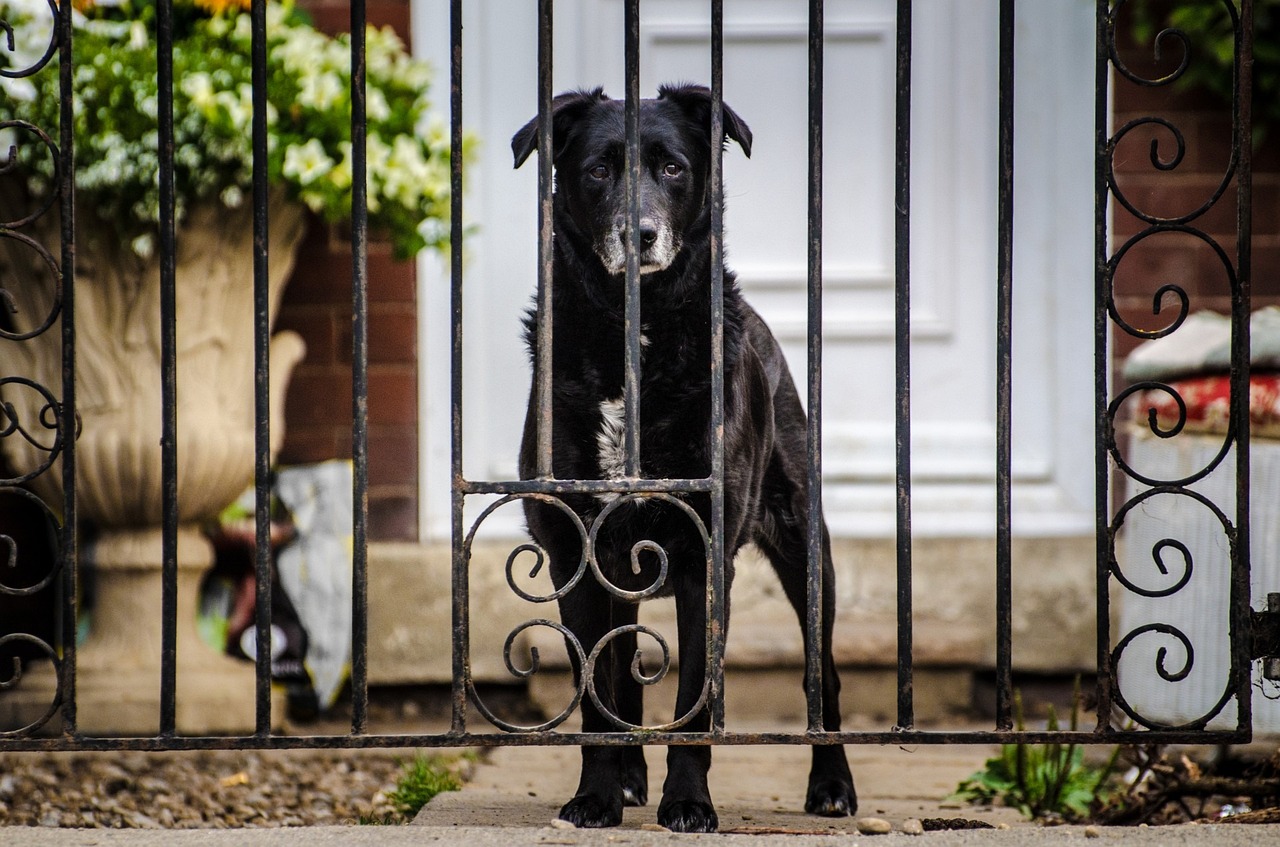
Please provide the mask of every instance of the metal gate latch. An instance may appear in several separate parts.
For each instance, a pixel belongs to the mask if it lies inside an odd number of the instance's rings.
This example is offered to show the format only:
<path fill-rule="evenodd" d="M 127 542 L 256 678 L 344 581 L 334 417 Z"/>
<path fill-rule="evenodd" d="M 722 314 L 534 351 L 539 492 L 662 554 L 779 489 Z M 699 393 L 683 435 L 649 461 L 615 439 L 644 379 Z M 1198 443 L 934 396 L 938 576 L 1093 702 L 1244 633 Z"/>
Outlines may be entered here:
<path fill-rule="evenodd" d="M 1263 660 L 1263 678 L 1270 680 L 1280 680 L 1280 592 L 1270 592 L 1267 596 L 1267 607 L 1265 611 L 1250 611 L 1252 641 L 1251 658 Z"/>

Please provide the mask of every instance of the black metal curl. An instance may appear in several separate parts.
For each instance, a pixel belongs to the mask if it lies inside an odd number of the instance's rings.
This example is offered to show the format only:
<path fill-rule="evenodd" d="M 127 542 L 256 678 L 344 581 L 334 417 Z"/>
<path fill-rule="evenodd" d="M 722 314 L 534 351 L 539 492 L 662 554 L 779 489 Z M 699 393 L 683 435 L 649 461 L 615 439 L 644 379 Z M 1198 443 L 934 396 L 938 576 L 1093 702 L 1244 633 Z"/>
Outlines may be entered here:
<path fill-rule="evenodd" d="M 641 571 L 639 556 L 644 551 L 655 553 L 659 558 L 659 571 L 657 577 L 648 587 L 635 591 L 628 591 L 616 585 L 603 573 L 596 555 L 598 532 L 610 515 L 617 509 L 629 502 L 641 500 L 658 500 L 676 506 L 688 516 L 698 530 L 704 545 L 708 570 L 712 567 L 711 539 L 703 520 L 687 502 L 664 492 L 633 493 L 621 494 L 613 500 L 595 517 L 590 530 L 587 557 L 591 568 L 601 586 L 618 598 L 632 602 L 637 602 L 657 594 L 663 587 L 666 581 L 669 565 L 667 554 L 660 545 L 650 540 L 642 540 L 635 543 L 630 552 L 632 571 L 638 575 Z"/>
<path fill-rule="evenodd" d="M 1167 648 L 1161 646 L 1156 655 L 1156 671 L 1161 678 L 1171 683 L 1177 683 L 1188 677 L 1194 665 L 1194 650 L 1186 635 L 1171 625 L 1160 623 L 1150 623 L 1137 628 L 1126 635 L 1114 648 L 1111 655 L 1111 667 L 1118 668 L 1121 655 L 1131 642 L 1143 635 L 1154 632 L 1170 636 L 1181 644 L 1185 654 L 1185 661 L 1182 668 L 1172 673 L 1166 668 Z M 1136 723 L 1150 730 L 1201 730 L 1222 711 L 1234 695 L 1234 685 L 1229 678 L 1223 694 L 1205 715 L 1181 724 L 1168 724 L 1145 717 L 1135 710 L 1117 685 L 1114 691 L 1115 704 Z"/>
<path fill-rule="evenodd" d="M 0 130 L 11 129 L 27 131 L 35 134 L 48 151 L 53 166 L 53 185 L 61 185 L 61 158 L 57 143 L 43 130 L 27 121 L 19 120 L 0 121 Z M 36 210 L 21 218 L 11 221 L 0 220 L 0 235 L 6 235 L 4 229 L 19 229 L 42 217 L 59 198 L 58 192 L 48 192 L 43 201 Z M 10 145 L 4 162 L 0 164 L 0 176 L 16 167 L 18 161 L 16 145 Z"/>
<path fill-rule="evenodd" d="M 642 633 L 654 639 L 662 648 L 662 665 L 653 673 L 646 676 L 640 666 L 641 652 L 638 648 L 631 662 L 631 675 L 640 685 L 653 685 L 665 678 L 670 668 L 670 647 L 658 632 L 643 624 L 629 624 L 612 630 L 604 635 L 592 650 L 582 674 L 587 684 L 587 692 L 601 713 L 616 726 L 625 730 L 658 732 L 675 730 L 689 723 L 706 704 L 709 693 L 710 677 L 706 679 L 697 700 L 685 714 L 668 723 L 656 726 L 649 726 L 631 723 L 610 711 L 598 695 L 595 684 L 595 669 L 597 660 L 614 638 L 627 633 Z"/>
<path fill-rule="evenodd" d="M 1163 59 L 1163 43 L 1170 38 L 1175 39 L 1182 48 L 1182 55 L 1178 67 L 1165 76 L 1154 78 L 1145 77 L 1131 70 L 1120 58 L 1116 43 L 1116 29 L 1115 24 L 1116 14 L 1124 4 L 1126 0 L 1117 0 L 1108 19 L 1107 34 L 1107 46 L 1112 64 L 1123 77 L 1136 84 L 1148 87 L 1157 87 L 1171 84 L 1181 77 L 1190 65 L 1191 43 L 1189 36 L 1182 30 L 1175 28 L 1165 28 L 1157 34 L 1152 45 L 1154 58 L 1157 63 Z"/>
<path fill-rule="evenodd" d="M 1109 550 L 1109 567 L 1112 574 L 1129 590 L 1144 597 L 1155 598 L 1170 596 L 1185 587 L 1192 575 L 1193 561 L 1189 549 L 1183 544 L 1173 539 L 1162 539 L 1153 547 L 1152 554 L 1157 567 L 1163 575 L 1169 574 L 1161 555 L 1164 549 L 1171 547 L 1181 552 L 1185 570 L 1176 584 L 1164 589 L 1144 589 L 1127 578 L 1119 564 L 1116 553 L 1115 540 L 1130 511 L 1154 497 L 1165 495 L 1186 497 L 1206 507 L 1222 525 L 1224 534 L 1233 546 L 1236 541 L 1235 528 L 1224 512 L 1208 498 L 1196 491 L 1182 487 L 1178 487 L 1167 485 L 1148 489 L 1131 498 L 1120 507 L 1116 514 L 1111 528 Z"/>
<path fill-rule="evenodd" d="M 0 728 L 0 738 L 20 737 L 28 735 L 39 729 L 57 712 L 61 705 L 64 686 L 63 676 L 64 667 L 56 651 L 45 641 L 35 636 L 25 633 L 13 633 L 0 637 L 0 648 L 10 643 L 25 643 L 33 645 L 43 652 L 53 666 L 57 683 L 53 699 L 44 714 L 29 724 L 18 728 L 6 730 Z M 21 678 L 22 663 L 15 656 L 12 675 L 8 679 L 0 680 L 0 691 L 8 690 L 17 685 Z"/>
<path fill-rule="evenodd" d="M 1126 4 L 1128 0 L 1115 0 L 1106 19 L 1106 40 L 1110 61 L 1120 74 L 1133 83 L 1148 87 L 1155 87 L 1168 85 L 1178 80 L 1185 72 L 1189 66 L 1191 57 L 1191 42 L 1189 37 L 1184 31 L 1174 28 L 1165 28 L 1156 35 L 1153 45 L 1153 51 L 1156 62 L 1162 61 L 1163 43 L 1169 38 L 1175 38 L 1182 48 L 1182 56 L 1177 68 L 1165 76 L 1153 79 L 1144 77 L 1134 72 L 1125 65 L 1119 57 L 1116 40 L 1116 23 L 1119 13 Z M 1221 0 L 1223 6 L 1231 17 L 1233 29 L 1238 33 L 1240 28 L 1239 15 L 1232 0 Z"/>
<path fill-rule="evenodd" d="M 524 622 L 509 634 L 504 644 L 504 661 L 509 672 L 519 679 L 527 679 L 537 673 L 541 667 L 540 658 L 536 647 L 530 647 L 530 667 L 526 669 L 517 668 L 512 661 L 512 648 L 518 635 L 528 629 L 537 626 L 546 626 L 560 633 L 576 655 L 579 667 L 586 667 L 587 661 L 581 644 L 569 629 L 561 624 L 545 619 L 537 619 Z M 482 715 L 495 726 L 507 732 L 520 733 L 533 733 L 553 729 L 565 721 L 580 704 L 585 687 L 579 682 L 570 703 L 560 712 L 541 724 L 530 726 L 514 724 L 501 719 L 487 708 L 468 674 L 467 687 L 471 701 Z"/>
<path fill-rule="evenodd" d="M 1230 158 L 1224 173 L 1218 185 L 1207 200 L 1191 211 L 1181 215 L 1161 216 L 1142 211 L 1121 189 L 1115 174 L 1115 157 L 1119 144 L 1128 133 L 1139 126 L 1154 124 L 1168 129 L 1173 135 L 1176 145 L 1174 156 L 1166 161 L 1159 156 L 1159 138 L 1151 138 L 1150 159 L 1152 166 L 1161 171 L 1175 170 L 1185 158 L 1186 143 L 1181 131 L 1167 119 L 1151 116 L 1134 119 L 1123 125 L 1109 140 L 1105 159 L 1107 180 L 1112 194 L 1123 207 L 1136 217 L 1150 224 L 1185 224 L 1201 216 L 1218 203 L 1229 186 L 1237 168 L 1239 151 L 1233 144 Z"/>
<path fill-rule="evenodd" d="M 59 10 L 56 0 L 46 0 L 51 14 L 50 33 L 50 40 L 44 54 L 34 65 L 18 69 L 8 69 L 0 67 L 0 77 L 17 78 L 31 76 L 38 72 L 48 64 L 58 47 L 58 28 Z M 11 52 L 16 50 L 15 34 L 11 25 L 6 21 L 0 19 L 0 27 L 6 34 L 7 49 Z"/>
<path fill-rule="evenodd" d="M 1114 281 L 1118 268 L 1133 247 L 1149 238 L 1166 233 L 1175 233 L 1188 235 L 1198 239 L 1210 247 L 1224 267 L 1229 291 L 1234 296 L 1238 287 L 1238 279 L 1234 265 L 1222 246 L 1203 231 L 1187 225 L 1175 223 L 1171 224 L 1157 224 L 1130 237 L 1112 256 L 1108 262 L 1105 277 L 1105 302 L 1111 319 L 1129 335 L 1145 339 L 1155 339 L 1171 334 L 1185 321 L 1190 309 L 1189 298 L 1183 288 L 1171 283 L 1162 285 L 1156 293 L 1153 303 L 1153 314 L 1161 314 L 1163 296 L 1168 293 L 1174 293 L 1179 299 L 1179 313 L 1168 326 L 1155 330 L 1145 330 L 1132 326 L 1117 311 L 1114 294 Z"/>
<path fill-rule="evenodd" d="M 522 552 L 534 552 L 537 558 L 529 577 L 536 578 L 544 563 L 546 554 L 537 544 L 527 543 L 517 546 L 507 557 L 505 571 L 507 582 L 512 591 L 526 601 L 538 603 L 554 601 L 565 595 L 576 586 L 586 572 L 589 548 L 586 529 L 578 515 L 560 499 L 554 496 L 540 493 L 508 494 L 487 507 L 475 521 L 464 542 L 464 559 L 470 563 L 473 540 L 480 526 L 491 513 L 510 502 L 521 499 L 539 500 L 555 506 L 572 521 L 580 536 L 583 554 L 574 574 L 568 581 L 549 594 L 537 595 L 524 591 L 516 582 L 514 574 L 515 561 Z"/>
<path fill-rule="evenodd" d="M 49 251 L 37 241 L 21 233 L 5 229 L 0 224 L 0 237 L 18 241 L 35 251 L 49 267 L 54 281 L 53 301 L 49 312 L 37 326 L 27 332 L 15 332 L 0 328 L 0 338 L 16 341 L 21 341 L 41 335 L 52 326 L 61 312 L 62 296 L 62 277 L 57 262 Z M 12 295 L 0 288 L 5 294 L 5 305 L 13 312 L 17 311 L 12 299 Z"/>
<path fill-rule="evenodd" d="M 47 453 L 45 461 L 26 473 L 15 477 L 6 478 L 0 477 L 0 484 L 9 485 L 17 485 L 35 478 L 45 472 L 53 463 L 61 453 L 64 439 L 59 423 L 58 417 L 55 413 L 50 420 L 45 411 L 58 409 L 57 403 L 47 388 L 29 379 L 22 377 L 0 377 L 0 390 L 6 385 L 22 385 L 37 391 L 46 401 L 40 417 L 42 426 L 53 431 L 54 435 L 53 444 L 46 446 L 34 438 L 23 425 L 16 410 L 11 402 L 0 403 L 0 417 L 9 422 L 0 427 L 0 438 L 12 437 L 16 433 L 39 451 Z"/>
<path fill-rule="evenodd" d="M 1133 392 L 1147 388 L 1155 388 L 1167 390 L 1178 398 L 1180 410 L 1180 423 L 1170 430 L 1159 430 L 1153 421 L 1153 410 L 1149 409 L 1148 424 L 1157 436 L 1165 438 L 1172 437 L 1180 432 L 1186 415 L 1185 405 L 1172 387 L 1160 383 L 1153 382 L 1136 384 L 1122 391 L 1108 406 L 1106 449 L 1120 470 L 1133 479 L 1155 489 L 1178 488 L 1189 485 L 1206 477 L 1221 465 L 1228 454 L 1235 439 L 1234 423 L 1229 423 L 1219 450 L 1204 467 L 1180 479 L 1166 480 L 1148 476 L 1135 469 L 1121 453 L 1115 431 L 1115 420 L 1122 404 Z M 1192 491 L 1177 491 L 1202 499 Z"/>
<path fill-rule="evenodd" d="M 32 595 L 44 589 L 55 579 L 62 567 L 61 550 L 56 550 L 51 571 L 37 583 L 23 587 L 9 586 L 0 578 L 0 594 L 12 596 L 27 596 Z M 37 505 L 43 512 L 48 521 L 47 525 L 53 529 L 52 538 L 56 548 L 60 543 L 62 526 L 57 516 L 43 500 L 33 493 L 23 488 L 6 488 L 0 489 L 0 494 L 22 497 Z M 0 534 L 0 544 L 9 549 L 4 561 L 9 569 L 16 569 L 18 549 L 16 541 L 7 535 Z"/>
<path fill-rule="evenodd" d="M 1135 393 L 1151 390 L 1161 391 L 1170 395 L 1175 401 L 1178 407 L 1178 419 L 1170 429 L 1162 429 L 1159 424 L 1158 412 L 1154 406 L 1149 406 L 1147 412 L 1148 425 L 1153 434 L 1161 438 L 1173 438 L 1182 431 L 1187 421 L 1187 409 L 1185 401 L 1171 385 L 1156 381 L 1143 381 L 1129 386 L 1110 402 L 1109 414 L 1113 421 L 1126 400 Z"/>

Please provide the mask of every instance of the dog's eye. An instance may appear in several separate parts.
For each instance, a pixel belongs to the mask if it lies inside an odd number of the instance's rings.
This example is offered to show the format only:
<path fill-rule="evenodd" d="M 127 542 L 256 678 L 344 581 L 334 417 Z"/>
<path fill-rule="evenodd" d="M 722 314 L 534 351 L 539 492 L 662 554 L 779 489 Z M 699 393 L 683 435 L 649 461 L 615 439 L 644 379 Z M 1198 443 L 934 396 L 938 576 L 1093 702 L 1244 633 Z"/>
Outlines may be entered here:
<path fill-rule="evenodd" d="M 672 162 L 666 164 L 663 169 L 664 176 L 672 177 L 679 176 L 683 171 L 682 165 Z"/>
<path fill-rule="evenodd" d="M 599 180 L 605 179 L 609 174 L 608 168 L 602 164 L 597 164 L 597 165 L 589 169 L 588 173 L 592 177 Z"/>

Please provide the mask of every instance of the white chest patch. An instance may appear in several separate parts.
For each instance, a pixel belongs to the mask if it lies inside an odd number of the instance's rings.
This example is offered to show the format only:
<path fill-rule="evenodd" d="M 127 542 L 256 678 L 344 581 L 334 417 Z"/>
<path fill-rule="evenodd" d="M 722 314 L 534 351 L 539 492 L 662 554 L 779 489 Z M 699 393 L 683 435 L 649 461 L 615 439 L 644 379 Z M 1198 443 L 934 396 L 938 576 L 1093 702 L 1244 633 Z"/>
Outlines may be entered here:
<path fill-rule="evenodd" d="M 622 397 L 600 402 L 601 424 L 597 434 L 598 460 L 603 479 L 622 479 L 625 474 L 625 404 Z M 606 503 L 614 500 L 619 495 L 612 493 L 597 495 L 599 499 Z"/>

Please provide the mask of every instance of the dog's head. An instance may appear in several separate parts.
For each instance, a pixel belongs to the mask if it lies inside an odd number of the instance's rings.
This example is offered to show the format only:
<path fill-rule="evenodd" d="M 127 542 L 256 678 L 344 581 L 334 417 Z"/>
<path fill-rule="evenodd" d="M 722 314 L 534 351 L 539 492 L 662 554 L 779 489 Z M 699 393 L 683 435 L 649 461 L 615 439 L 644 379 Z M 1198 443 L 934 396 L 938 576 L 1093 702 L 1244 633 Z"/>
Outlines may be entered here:
<path fill-rule="evenodd" d="M 686 231 L 709 209 L 708 179 L 711 147 L 711 91 L 704 86 L 660 86 L 658 98 L 640 101 L 640 180 L 638 188 L 642 275 L 666 269 L 683 249 Z M 625 183 L 625 126 L 623 101 L 610 99 L 600 90 L 567 92 L 554 98 L 552 105 L 553 161 L 556 173 L 556 190 L 575 226 L 591 240 L 594 251 L 609 274 L 618 275 L 625 271 L 628 224 Z M 517 132 L 511 141 L 516 168 L 538 147 L 539 125 L 536 117 Z M 727 104 L 723 108 L 724 133 L 750 155 L 752 136 L 749 127 Z"/>

